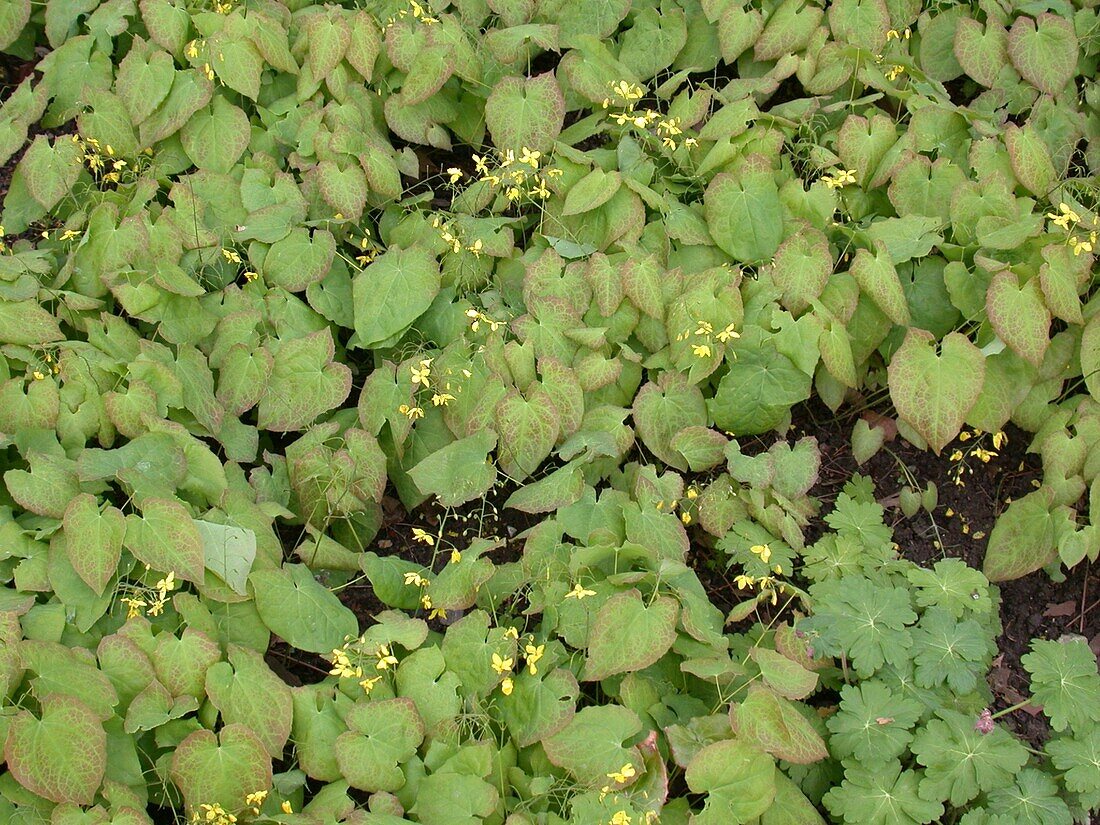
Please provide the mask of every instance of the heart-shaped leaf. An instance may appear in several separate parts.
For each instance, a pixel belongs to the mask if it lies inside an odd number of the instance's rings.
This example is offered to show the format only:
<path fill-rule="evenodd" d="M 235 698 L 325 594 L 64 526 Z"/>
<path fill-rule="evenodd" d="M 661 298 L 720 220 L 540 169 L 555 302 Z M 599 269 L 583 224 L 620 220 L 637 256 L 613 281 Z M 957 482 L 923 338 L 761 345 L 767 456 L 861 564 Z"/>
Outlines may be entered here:
<path fill-rule="evenodd" d="M 888 381 L 891 397 L 900 416 L 920 434 L 937 454 L 958 434 L 970 410 L 980 394 L 985 368 L 983 355 L 966 337 L 958 333 L 951 333 L 944 337 L 937 354 L 933 335 L 923 330 L 912 328 L 907 333 L 902 345 L 892 358 L 888 370 Z"/>

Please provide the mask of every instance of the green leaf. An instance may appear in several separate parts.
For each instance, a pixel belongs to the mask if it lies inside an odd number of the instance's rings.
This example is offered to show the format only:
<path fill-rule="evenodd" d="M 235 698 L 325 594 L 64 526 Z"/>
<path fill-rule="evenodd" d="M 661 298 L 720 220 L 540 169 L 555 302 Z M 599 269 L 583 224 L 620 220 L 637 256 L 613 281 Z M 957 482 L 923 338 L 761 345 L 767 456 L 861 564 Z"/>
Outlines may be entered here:
<path fill-rule="evenodd" d="M 0 299 L 0 342 L 21 345 L 45 344 L 50 342 L 64 340 L 65 336 L 62 332 L 56 319 L 35 300 L 9 301 Z"/>
<path fill-rule="evenodd" d="M 148 47 L 140 38 L 135 38 L 135 43 L 119 64 L 115 84 L 115 89 L 135 125 L 143 122 L 166 98 L 171 88 L 175 70 L 171 55 L 164 51 Z"/>
<path fill-rule="evenodd" d="M 885 431 L 882 427 L 872 426 L 864 419 L 860 418 L 853 427 L 852 440 L 852 446 L 853 456 L 859 465 L 863 464 L 876 454 L 885 442 Z"/>
<path fill-rule="evenodd" d="M 952 558 L 936 562 L 932 570 L 914 567 L 905 573 L 914 590 L 914 598 L 917 605 L 925 608 L 937 606 L 947 610 L 956 618 L 962 618 L 968 611 L 983 616 L 989 612 L 992 606 L 988 581 L 982 573 L 968 566 L 963 560 Z"/>
<path fill-rule="evenodd" d="M 258 426 L 263 429 L 281 432 L 303 429 L 324 413 L 336 408 L 349 396 L 352 381 L 351 370 L 344 364 L 333 360 L 335 349 L 331 331 L 327 327 L 311 334 L 278 343 L 278 348 L 273 351 L 274 364 L 268 384 L 258 408 Z"/>
<path fill-rule="evenodd" d="M 624 764 L 630 763 L 637 770 L 642 769 L 642 758 L 637 748 L 629 744 L 642 729 L 641 722 L 634 712 L 620 705 L 590 706 L 579 711 L 563 729 L 542 741 L 547 756 L 553 764 L 565 769 L 582 783 L 606 784 L 607 774 L 621 769 Z"/>
<path fill-rule="evenodd" d="M 913 738 L 912 729 L 922 715 L 923 707 L 916 700 L 897 695 L 885 684 L 876 679 L 842 687 L 840 705 L 837 713 L 825 722 L 832 735 L 829 740 L 830 749 L 835 758 L 853 757 L 863 764 L 877 764 L 886 762 L 902 755 Z"/>
<path fill-rule="evenodd" d="M 878 244 L 874 254 L 863 249 L 858 249 L 850 267 L 850 271 L 864 293 L 870 296 L 879 309 L 896 324 L 906 326 L 910 325 L 910 314 L 904 291 L 893 262 L 888 253 L 885 244 Z"/>
<path fill-rule="evenodd" d="M 955 694 L 965 695 L 976 689 L 979 676 L 984 674 L 992 657 L 991 644 L 983 627 L 973 619 L 959 620 L 944 608 L 932 607 L 925 611 L 918 625 L 913 631 L 913 656 L 915 681 L 920 687 L 933 688 L 945 682 Z"/>
<path fill-rule="evenodd" d="M 707 405 L 716 426 L 735 435 L 752 435 L 766 432 L 782 422 L 792 406 L 810 396 L 811 377 L 798 369 L 789 358 L 768 345 L 760 349 L 741 349 L 720 382 L 717 393 Z"/>
<path fill-rule="evenodd" d="M 83 155 L 79 145 L 67 137 L 57 138 L 51 146 L 47 136 L 38 135 L 25 153 L 16 168 L 16 174 L 23 177 L 28 194 L 46 210 L 52 209 L 68 194 L 76 182 L 83 168 Z"/>
<path fill-rule="evenodd" d="M 764 682 L 778 694 L 789 699 L 802 699 L 812 693 L 817 686 L 818 676 L 815 672 L 806 669 L 802 665 L 782 654 L 767 648 L 758 647 L 751 650 L 750 654 L 760 669 Z"/>
<path fill-rule="evenodd" d="M 889 364 L 888 380 L 891 397 L 899 415 L 919 433 L 937 454 L 958 434 L 968 413 L 979 397 L 984 375 L 984 359 L 980 351 L 964 336 L 958 333 L 951 333 L 942 339 L 938 355 L 933 334 L 912 327 Z"/>
<path fill-rule="evenodd" d="M 224 97 L 220 95 L 215 97 L 210 105 L 192 115 L 182 129 L 180 135 L 184 150 L 198 168 L 224 174 L 230 171 L 243 154 L 249 143 L 251 132 L 249 121 L 245 112 L 231 103 Z"/>
<path fill-rule="evenodd" d="M 1041 13 L 1036 20 L 1023 14 L 1016 18 L 1008 36 L 1008 52 L 1013 65 L 1022 77 L 1042 92 L 1051 95 L 1059 94 L 1074 75 L 1078 57 L 1078 42 L 1071 22 L 1055 14 Z"/>
<path fill-rule="evenodd" d="M 498 402 L 494 410 L 495 427 L 500 437 L 498 448 L 498 461 L 502 471 L 516 481 L 521 481 L 534 473 L 551 452 L 560 432 L 560 424 L 552 399 L 544 388 L 538 385 L 525 397 L 514 389 Z"/>
<path fill-rule="evenodd" d="M 989 791 L 989 809 L 1015 825 L 1070 825 L 1076 820 L 1066 803 L 1058 794 L 1058 786 L 1054 779 L 1047 774 L 1035 768 L 1025 768 L 1015 777 L 1016 781 L 1010 786 L 1002 786 Z"/>
<path fill-rule="evenodd" d="M 616 674 L 641 670 L 656 662 L 669 650 L 676 638 L 676 623 L 679 613 L 679 604 L 673 597 L 660 596 L 647 605 L 636 588 L 614 595 L 603 604 L 595 617 L 590 634 L 582 681 L 598 681 Z"/>
<path fill-rule="evenodd" d="M 391 248 L 353 278 L 353 298 L 355 314 L 355 328 L 360 346 L 367 347 L 379 344 L 407 328 L 428 309 L 440 289 L 441 277 L 438 262 L 427 249 L 418 246 L 409 249 Z"/>
<path fill-rule="evenodd" d="M 525 484 L 509 496 L 504 506 L 532 514 L 554 512 L 579 500 L 585 488 L 585 480 L 581 465 L 576 462 L 570 462 L 537 481 Z"/>
<path fill-rule="evenodd" d="M 1085 731 L 1091 723 L 1100 722 L 1100 677 L 1095 656 L 1083 638 L 1073 637 L 1058 641 L 1032 640 L 1031 652 L 1021 657 L 1022 664 L 1031 675 L 1031 694 L 1050 720 L 1053 730 L 1061 732 L 1068 727 L 1075 732 Z"/>
<path fill-rule="evenodd" d="M 438 647 L 428 647 L 416 651 L 401 660 L 397 673 L 397 691 L 399 695 L 413 700 L 428 734 L 443 732 L 446 724 L 452 722 L 462 711 L 462 700 L 458 692 L 462 682 L 457 675 L 447 670 L 444 656 Z"/>
<path fill-rule="evenodd" d="M 387 700 L 356 704 L 344 718 L 349 730 L 336 739 L 334 753 L 343 775 L 352 787 L 371 792 L 399 790 L 405 783 L 405 776 L 399 765 L 414 755 L 424 736 L 424 724 L 413 701 L 407 698 L 396 698 Z"/>
<path fill-rule="evenodd" d="M 597 167 L 568 189 L 562 211 L 563 216 L 581 214 L 598 208 L 612 198 L 619 189 L 622 183 L 621 175 L 618 171 L 606 172 Z"/>
<path fill-rule="evenodd" d="M 229 662 L 217 662 L 206 672 L 205 689 L 212 704 L 217 708 L 226 724 L 240 723 L 253 731 L 274 760 L 280 758 L 291 732 L 292 712 L 292 698 L 290 689 L 268 666 L 260 653 L 231 644 L 228 651 Z"/>
<path fill-rule="evenodd" d="M 72 500 L 64 512 L 63 523 L 67 540 L 65 546 L 71 564 L 81 579 L 100 596 L 115 573 L 119 563 L 126 530 L 125 516 L 117 508 L 109 506 L 101 509 L 95 497 L 88 494 L 81 494 Z"/>
<path fill-rule="evenodd" d="M 758 156 L 749 156 L 738 173 L 725 172 L 715 176 L 705 191 L 704 203 L 708 228 L 718 247 L 738 262 L 752 264 L 766 262 L 776 254 L 784 233 L 782 213 L 778 190 L 773 173 L 766 161 Z"/>
<path fill-rule="evenodd" d="M 656 383 L 650 382 L 643 386 L 635 396 L 632 413 L 638 436 L 647 449 L 667 464 L 681 470 L 688 470 L 688 462 L 672 445 L 672 438 L 687 427 L 701 427 L 706 425 L 706 407 L 702 392 L 681 373 L 673 370 L 662 370 Z"/>
<path fill-rule="evenodd" d="M 910 608 L 908 591 L 904 588 L 878 585 L 862 576 L 846 576 L 840 579 L 821 582 L 812 586 L 810 592 L 813 599 L 815 612 L 805 623 L 819 634 L 814 649 L 827 655 L 847 655 L 860 678 L 868 678 L 885 663 L 898 664 L 908 659 L 913 637 L 906 626 L 915 622 L 917 617 Z"/>
<path fill-rule="evenodd" d="M 996 726 L 987 734 L 975 729 L 975 717 L 945 709 L 937 711 L 938 719 L 932 719 L 917 734 L 910 748 L 917 760 L 926 770 L 921 782 L 921 795 L 928 799 L 946 799 L 954 806 L 962 806 L 982 793 L 1008 784 L 1028 759 L 1027 749 L 1003 728 Z"/>
<path fill-rule="evenodd" d="M 751 684 L 747 697 L 739 704 L 731 707 L 731 720 L 738 735 L 775 757 L 794 764 L 808 764 L 826 758 L 828 752 L 822 739 L 807 719 L 797 710 L 796 706 L 770 689 L 758 684 Z"/>
<path fill-rule="evenodd" d="M 849 825 L 926 825 L 938 819 L 945 811 L 941 802 L 922 799 L 918 793 L 920 772 L 911 770 L 902 771 L 900 763 L 895 759 L 887 763 L 868 766 L 856 764 L 846 770 L 844 779 L 840 786 L 835 786 L 824 796 L 823 803 L 829 812 Z"/>
<path fill-rule="evenodd" d="M 574 717 L 579 690 L 579 684 L 571 672 L 562 668 L 558 668 L 544 675 L 533 676 L 525 670 L 515 678 L 515 686 L 512 694 L 499 700 L 504 720 L 517 746 L 523 748 L 540 741 L 545 741 L 563 729 Z"/>
<path fill-rule="evenodd" d="M 737 739 L 727 739 L 707 746 L 698 752 L 686 768 L 685 778 L 688 786 L 693 793 L 708 795 L 702 812 L 692 815 L 693 825 L 737 825 L 750 822 L 765 812 L 771 805 L 775 795 L 775 777 L 777 773 L 774 760 L 748 743 Z"/>
<path fill-rule="evenodd" d="M 1004 140 L 1007 147 L 1013 173 L 1022 186 L 1036 196 L 1045 199 L 1057 177 L 1050 155 L 1050 151 L 1030 123 L 1021 128 L 1009 123 L 1005 129 Z"/>
<path fill-rule="evenodd" d="M 1009 268 L 995 274 L 990 284 L 986 299 L 986 309 L 991 325 L 1001 339 L 1017 354 L 1037 367 L 1041 365 L 1049 343 L 1050 312 L 1047 308 L 1037 278 L 1031 278 L 1021 287 L 1016 276 Z"/>
<path fill-rule="evenodd" d="M 455 507 L 485 495 L 496 480 L 496 468 L 487 457 L 497 443 L 496 434 L 490 430 L 482 430 L 476 434 L 460 439 L 432 452 L 408 471 L 410 476 L 423 495 L 435 495 L 443 507 Z"/>
<path fill-rule="evenodd" d="M 312 234 L 303 227 L 297 227 L 270 247 L 263 260 L 261 272 L 270 283 L 292 292 L 299 292 L 320 281 L 329 273 L 336 251 L 336 242 L 329 230 L 315 230 Z"/>
<path fill-rule="evenodd" d="M 358 623 L 354 614 L 339 601 L 335 595 L 316 580 L 307 566 L 298 564 L 291 564 L 279 569 L 253 571 L 249 579 L 255 591 L 256 607 L 265 625 L 274 633 L 294 647 L 314 653 L 327 653 L 343 644 L 346 638 L 358 635 Z"/>
<path fill-rule="evenodd" d="M 140 503 L 141 516 L 130 514 L 126 516 L 126 528 L 124 544 L 138 560 L 161 572 L 174 572 L 181 578 L 199 585 L 203 582 L 204 572 L 203 546 L 201 537 L 192 517 L 181 503 L 174 500 L 155 498 L 147 498 Z"/>
<path fill-rule="evenodd" d="M 1041 488 L 1013 501 L 997 520 L 988 542 L 982 571 L 990 581 L 997 582 L 1019 578 L 1043 567 L 1057 558 L 1055 531 L 1055 511 L 1053 507 L 1053 492 L 1048 488 Z"/>
<path fill-rule="evenodd" d="M 479 776 L 475 776 L 450 770 L 433 773 L 421 780 L 415 803 L 410 809 L 419 822 L 429 825 L 481 825 L 495 814 L 499 806 L 499 795 L 495 788 Z"/>
<path fill-rule="evenodd" d="M 554 72 L 547 72 L 530 78 L 505 76 L 497 82 L 485 103 L 485 121 L 495 146 L 502 151 L 511 149 L 518 153 L 524 147 L 545 152 L 552 148 L 564 122 L 565 102 Z"/>
<path fill-rule="evenodd" d="M 8 768 L 13 778 L 27 790 L 53 802 L 91 805 L 103 780 L 107 764 L 107 736 L 101 722 L 89 708 L 77 699 L 62 695 L 50 695 L 42 699 L 41 718 L 36 718 L 26 711 L 21 711 L 11 720 L 5 744 L 4 753 Z"/>
<path fill-rule="evenodd" d="M 815 228 L 805 225 L 795 234 L 783 241 L 777 250 L 772 264 L 766 270 L 775 284 L 782 292 L 782 303 L 793 315 L 801 314 L 821 295 L 832 271 L 833 262 L 825 236 Z"/>
<path fill-rule="evenodd" d="M 179 744 L 171 758 L 171 777 L 181 793 L 190 815 L 200 815 L 200 804 L 218 804 L 228 810 L 239 810 L 246 795 L 260 789 L 270 789 L 272 780 L 272 766 L 271 759 L 260 740 L 250 728 L 240 724 L 228 724 L 216 735 L 208 730 L 198 730 L 190 734 Z"/>
<path fill-rule="evenodd" d="M 257 551 L 256 533 L 250 529 L 214 523 L 195 519 L 194 523 L 202 540 L 205 566 L 225 582 L 232 590 L 241 595 L 247 595 L 247 582 Z"/>
<path fill-rule="evenodd" d="M 1088 731 L 1072 737 L 1059 737 L 1048 742 L 1045 748 L 1056 768 L 1065 773 L 1064 780 L 1067 788 L 1076 793 L 1090 796 L 1094 803 L 1100 788 L 1100 726 L 1093 725 Z"/>

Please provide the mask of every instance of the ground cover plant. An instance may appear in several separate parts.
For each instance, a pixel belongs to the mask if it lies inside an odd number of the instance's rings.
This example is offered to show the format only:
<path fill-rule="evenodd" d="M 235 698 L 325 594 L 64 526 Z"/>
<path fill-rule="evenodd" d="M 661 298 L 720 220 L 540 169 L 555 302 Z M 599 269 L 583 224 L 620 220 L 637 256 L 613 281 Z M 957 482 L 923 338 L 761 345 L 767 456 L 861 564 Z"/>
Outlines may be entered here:
<path fill-rule="evenodd" d="M 1100 308 L 1095 271 L 1100 205 L 1100 9 L 1094 1 L 759 0 L 366 0 L 337 4 L 266 0 L 2 0 L 0 34 L 7 82 L 0 115 L 0 689 L 0 820 L 21 824 L 210 823 L 505 825 L 1084 823 L 1100 805 L 1100 635 L 1093 564 L 1100 553 Z"/>

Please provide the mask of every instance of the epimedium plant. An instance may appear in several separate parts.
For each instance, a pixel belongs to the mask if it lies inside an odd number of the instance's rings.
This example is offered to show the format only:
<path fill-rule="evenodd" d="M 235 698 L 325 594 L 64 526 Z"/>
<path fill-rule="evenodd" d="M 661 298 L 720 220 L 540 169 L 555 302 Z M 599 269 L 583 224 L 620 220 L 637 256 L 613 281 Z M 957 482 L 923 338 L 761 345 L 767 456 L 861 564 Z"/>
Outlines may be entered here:
<path fill-rule="evenodd" d="M 48 52 L 0 107 L 0 156 L 17 161 L 3 201 L 0 266 L 0 533 L 3 545 L 0 811 L 13 823 L 146 823 L 156 807 L 199 822 L 374 823 L 765 823 L 1073 823 L 1100 804 L 1100 678 L 1082 639 L 1036 640 L 1023 662 L 1054 735 L 1038 750 L 999 726 L 985 678 L 996 648 L 999 581 L 1097 559 L 1100 331 L 1095 290 L 1099 20 L 1094 3 L 727 0 L 368 2 L 7 2 L 0 11 L 0 48 L 23 59 Z M 1010 504 L 989 536 L 982 573 L 948 558 L 925 570 L 901 558 L 866 479 L 854 479 L 825 519 L 830 531 L 807 544 L 820 456 L 812 438 L 745 453 L 744 438 L 787 428 L 793 406 L 815 394 L 830 406 L 887 393 L 905 439 L 958 461 L 956 484 L 998 451 L 1008 421 L 1029 432 L 1044 465 L 1041 487 Z M 532 517 L 518 559 L 502 560 L 498 536 L 454 536 L 448 518 L 507 487 L 506 506 Z M 409 530 L 435 557 L 423 565 L 376 547 L 387 488 L 412 512 L 431 501 L 442 518 Z M 732 566 L 743 601 L 723 616 L 688 562 L 692 540 Z M 273 638 L 329 660 L 318 683 L 289 687 L 263 658 Z M 362 623 L 335 594 L 362 580 L 384 608 Z M 857 423 L 853 448 L 862 461 L 882 445 L 881 433 Z"/>

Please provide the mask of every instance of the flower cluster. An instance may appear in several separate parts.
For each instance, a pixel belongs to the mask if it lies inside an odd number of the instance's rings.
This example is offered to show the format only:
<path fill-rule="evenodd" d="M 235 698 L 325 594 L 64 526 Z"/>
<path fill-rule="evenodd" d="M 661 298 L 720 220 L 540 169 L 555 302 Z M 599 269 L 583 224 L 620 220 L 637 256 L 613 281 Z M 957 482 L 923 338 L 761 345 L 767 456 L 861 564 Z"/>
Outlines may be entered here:
<path fill-rule="evenodd" d="M 433 228 L 437 229 L 442 239 L 450 248 L 452 252 L 456 254 L 464 250 L 479 258 L 482 253 L 484 247 L 481 239 L 475 239 L 472 243 L 466 244 L 457 235 L 458 230 L 452 222 L 444 221 L 437 215 L 432 222 Z"/>
<path fill-rule="evenodd" d="M 754 587 L 759 588 L 761 599 L 768 599 L 772 605 L 776 605 L 778 601 L 778 593 L 786 593 L 787 585 L 773 576 L 753 577 L 741 573 L 733 579 L 739 590 L 750 589 Z"/>
<path fill-rule="evenodd" d="M 687 331 L 676 336 L 676 341 L 683 341 L 693 336 L 699 340 L 692 344 L 693 355 L 699 358 L 708 358 L 713 354 L 712 343 L 716 340 L 724 345 L 732 340 L 740 338 L 740 334 L 735 329 L 735 324 L 731 323 L 715 334 L 713 325 L 709 322 L 704 320 L 699 320 L 694 333 Z"/>
<path fill-rule="evenodd" d="M 958 437 L 960 442 L 968 442 L 974 439 L 974 443 L 963 448 L 956 448 L 948 459 L 956 464 L 950 473 L 956 486 L 965 486 L 963 474 L 973 474 L 973 468 L 968 464 L 967 458 L 974 458 L 984 464 L 988 464 L 992 459 L 998 456 L 998 451 L 1009 440 L 1005 432 L 999 431 L 991 435 L 992 449 L 986 448 L 983 443 L 985 434 L 981 430 L 975 429 L 969 431 L 963 430 Z"/>
<path fill-rule="evenodd" d="M 117 156 L 112 144 L 101 144 L 96 138 L 83 138 L 75 133 L 71 138 L 74 143 L 78 145 L 83 154 L 83 160 L 95 178 L 102 184 L 116 184 L 120 182 L 122 172 L 129 166 L 128 161 Z"/>
<path fill-rule="evenodd" d="M 176 579 L 174 573 L 170 571 L 165 577 L 157 581 L 153 588 L 143 587 L 134 587 L 130 596 L 122 597 L 121 601 L 128 606 L 128 619 L 142 615 L 157 616 L 162 613 L 167 603 L 170 593 L 180 586 Z"/>
<path fill-rule="evenodd" d="M 1046 216 L 1051 222 L 1068 233 L 1067 244 L 1073 247 L 1074 256 L 1078 256 L 1083 253 L 1091 253 L 1097 248 L 1098 240 L 1098 232 L 1096 227 L 1100 226 L 1100 217 L 1094 216 L 1091 221 L 1092 229 L 1085 235 L 1083 229 L 1081 237 L 1076 234 L 1082 219 L 1079 214 L 1063 202 L 1059 204 L 1059 214 L 1047 213 Z"/>
<path fill-rule="evenodd" d="M 427 26 L 438 24 L 440 22 L 438 18 L 430 14 L 430 6 L 426 6 L 414 0 L 409 0 L 407 7 L 399 10 L 396 15 L 389 17 L 385 26 L 381 27 L 383 32 L 395 25 L 400 20 L 411 20 Z"/>
<path fill-rule="evenodd" d="M 365 676 L 364 667 L 372 662 L 375 671 L 387 671 L 399 663 L 389 644 L 381 644 L 368 653 L 363 649 L 366 642 L 364 637 L 348 637 L 342 647 L 333 649 L 328 657 L 333 666 L 328 674 L 344 679 L 355 679 L 367 695 L 384 678 L 382 673 L 372 676 Z"/>
<path fill-rule="evenodd" d="M 638 85 L 622 80 L 610 84 L 611 95 L 604 99 L 602 105 L 604 109 L 608 109 L 610 118 L 619 126 L 628 126 L 638 130 L 648 132 L 652 129 L 664 147 L 674 151 L 681 143 L 678 139 L 683 135 L 680 117 L 665 117 L 660 112 L 650 108 L 638 109 L 637 104 L 646 95 L 646 90 Z M 682 139 L 682 145 L 690 147 L 697 145 L 697 139 L 693 137 Z"/>
<path fill-rule="evenodd" d="M 220 804 L 216 803 L 209 804 L 204 803 L 199 805 L 198 810 L 195 811 L 192 817 L 192 822 L 196 825 L 200 823 L 204 825 L 234 825 L 237 821 L 236 815 L 226 811 Z"/>
<path fill-rule="evenodd" d="M 431 405 L 437 407 L 446 406 L 457 399 L 455 393 L 462 393 L 462 387 L 448 380 L 444 380 L 441 386 L 437 384 L 433 390 L 433 383 L 434 379 L 431 368 L 433 358 L 420 359 L 417 364 L 410 368 L 413 390 L 418 394 L 423 390 L 431 391 L 430 400 Z M 402 404 L 398 406 L 398 411 L 413 421 L 424 417 L 425 413 L 424 406 L 419 401 L 415 404 Z M 473 374 L 468 370 L 463 369 L 461 374 L 466 378 L 470 378 Z M 450 370 L 446 370 L 446 375 L 451 375 Z M 417 540 L 424 540 L 417 536 Z"/>
<path fill-rule="evenodd" d="M 837 189 L 849 185 L 855 184 L 857 181 L 855 174 L 856 170 L 847 169 L 838 171 L 834 174 L 828 174 L 822 175 L 821 180 L 830 189 Z"/>
<path fill-rule="evenodd" d="M 523 146 L 518 157 L 513 149 L 496 150 L 496 157 L 472 155 L 479 181 L 486 182 L 493 188 L 501 187 L 507 200 L 511 203 L 543 201 L 551 196 L 548 180 L 563 175 L 561 168 L 547 167 L 542 153 Z M 460 169 L 453 167 L 448 170 L 450 183 L 456 183 L 464 174 Z"/>

